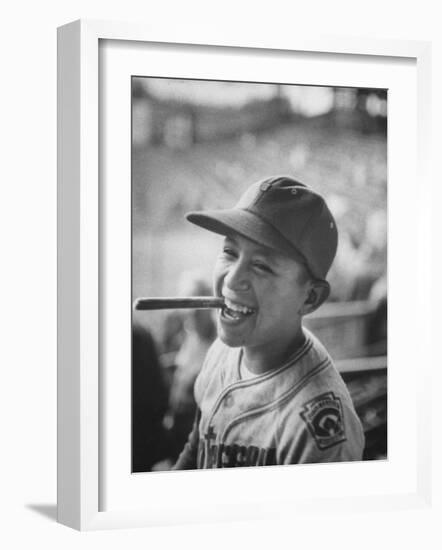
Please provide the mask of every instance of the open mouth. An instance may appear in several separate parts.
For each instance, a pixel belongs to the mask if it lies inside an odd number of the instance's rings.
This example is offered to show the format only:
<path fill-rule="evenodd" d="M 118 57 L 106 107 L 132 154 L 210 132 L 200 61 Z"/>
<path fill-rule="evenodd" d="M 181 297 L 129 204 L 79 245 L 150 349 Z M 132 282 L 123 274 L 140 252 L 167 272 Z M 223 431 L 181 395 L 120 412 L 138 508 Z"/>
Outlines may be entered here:
<path fill-rule="evenodd" d="M 247 317 L 251 315 L 255 312 L 255 309 L 249 307 L 244 305 L 233 302 L 225 298 L 225 303 L 223 308 L 221 314 L 224 318 L 232 320 L 239 320 Z"/>

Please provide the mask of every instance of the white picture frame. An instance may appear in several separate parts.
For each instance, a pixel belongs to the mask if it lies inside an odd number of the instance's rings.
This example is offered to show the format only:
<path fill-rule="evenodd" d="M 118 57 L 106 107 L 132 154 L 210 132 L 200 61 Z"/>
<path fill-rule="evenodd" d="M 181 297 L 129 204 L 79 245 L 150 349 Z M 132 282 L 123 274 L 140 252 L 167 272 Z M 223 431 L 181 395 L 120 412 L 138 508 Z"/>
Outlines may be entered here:
<path fill-rule="evenodd" d="M 278 43 L 267 43 L 265 37 L 244 38 L 223 32 L 218 36 L 206 36 L 203 29 L 196 35 L 188 36 L 185 29 L 170 35 L 142 25 L 95 21 L 76 21 L 60 28 L 58 34 L 58 378 L 58 522 L 82 530 L 222 520 L 260 518 L 265 508 L 272 508 L 272 514 L 310 513 L 314 510 L 326 510 L 332 504 L 335 510 L 395 508 L 427 506 L 431 496 L 430 445 L 429 423 L 430 407 L 425 390 L 429 383 L 431 361 L 420 363 L 420 375 L 414 386 L 416 406 L 411 407 L 412 425 L 415 454 L 402 479 L 412 470 L 410 484 L 398 482 L 397 490 L 375 491 L 369 494 L 352 494 L 351 490 L 334 497 L 313 486 L 310 499 L 304 494 L 301 499 L 286 493 L 282 487 L 289 474 L 288 468 L 268 469 L 260 474 L 263 487 L 278 486 L 274 491 L 255 499 L 252 487 L 255 474 L 231 472 L 230 483 L 243 483 L 243 492 L 234 506 L 209 507 L 199 495 L 208 498 L 196 476 L 203 476 L 205 485 L 224 483 L 215 472 L 163 473 L 150 478 L 154 495 L 159 486 L 189 488 L 189 482 L 200 486 L 186 507 L 182 500 L 167 509 L 167 502 L 141 506 L 123 501 L 103 510 L 100 487 L 103 482 L 100 417 L 103 411 L 100 404 L 104 389 L 100 383 L 101 363 L 100 339 L 103 310 L 100 305 L 103 296 L 100 212 L 102 208 L 100 180 L 100 93 L 100 45 L 105 41 L 124 42 L 127 51 L 137 44 L 165 44 L 174 50 L 200 48 L 210 57 L 213 48 L 227 48 L 232 56 L 251 52 L 283 56 L 290 52 L 350 57 L 357 62 L 374 57 L 391 61 L 407 59 L 415 64 L 416 104 L 417 124 L 411 123 L 412 140 L 406 144 L 412 147 L 418 174 L 414 203 L 418 205 L 414 220 L 418 227 L 415 233 L 419 263 L 412 275 L 417 281 L 414 302 L 424 314 L 422 324 L 430 323 L 431 251 L 430 217 L 427 208 L 431 201 L 431 185 L 428 172 L 429 124 L 431 113 L 429 90 L 431 45 L 426 42 L 371 40 L 352 37 L 281 37 Z M 343 467 L 352 469 L 354 465 L 331 465 L 324 475 L 341 476 Z M 423 326 L 418 332 L 430 335 L 430 327 Z M 404 217 L 397 217 L 398 224 L 405 224 Z M 283 507 L 273 506 L 279 500 L 285 503 Z M 426 346 L 425 335 L 418 346 Z M 312 477 L 311 469 L 303 475 Z M 414 352 L 416 356 L 422 349 L 417 347 Z"/>

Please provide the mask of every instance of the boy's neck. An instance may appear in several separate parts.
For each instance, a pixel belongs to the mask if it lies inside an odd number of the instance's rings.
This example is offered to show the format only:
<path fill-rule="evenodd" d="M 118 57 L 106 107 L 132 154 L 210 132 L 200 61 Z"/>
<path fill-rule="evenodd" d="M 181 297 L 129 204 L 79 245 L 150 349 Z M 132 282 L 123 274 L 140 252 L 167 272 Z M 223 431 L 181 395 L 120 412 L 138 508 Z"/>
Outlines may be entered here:
<path fill-rule="evenodd" d="M 290 359 L 290 357 L 300 349 L 305 342 L 306 338 L 301 326 L 297 334 L 285 349 L 275 351 L 271 350 L 268 346 L 243 348 L 243 353 L 242 360 L 247 369 L 256 375 L 263 374 L 271 370 L 277 369 Z"/>

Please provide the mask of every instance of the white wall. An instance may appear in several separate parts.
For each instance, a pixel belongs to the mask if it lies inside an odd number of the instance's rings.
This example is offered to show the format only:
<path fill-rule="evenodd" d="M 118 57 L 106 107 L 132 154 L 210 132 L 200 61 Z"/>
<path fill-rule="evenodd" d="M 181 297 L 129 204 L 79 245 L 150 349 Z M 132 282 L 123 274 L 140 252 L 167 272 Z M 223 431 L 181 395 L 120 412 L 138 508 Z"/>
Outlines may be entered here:
<path fill-rule="evenodd" d="M 2 173 L 0 206 L 1 264 L 0 307 L 2 328 L 1 333 L 0 450 L 2 527 L 0 531 L 0 543 L 3 548 L 94 548 L 98 545 L 148 548 L 266 548 L 279 545 L 297 548 L 435 548 L 442 539 L 436 517 L 441 514 L 440 436 L 436 441 L 435 485 L 439 488 L 436 499 L 438 508 L 427 511 L 404 511 L 382 516 L 324 517 L 293 519 L 292 524 L 240 524 L 218 527 L 209 526 L 78 534 L 49 520 L 43 513 L 54 514 L 56 456 L 56 317 L 56 27 L 79 17 L 157 22 L 169 30 L 185 24 L 189 29 L 204 26 L 210 36 L 210 29 L 231 28 L 251 36 L 265 34 L 270 42 L 280 34 L 292 35 L 300 29 L 314 33 L 358 35 L 434 40 L 434 69 L 433 98 L 442 98 L 442 44 L 441 21 L 436 1 L 404 2 L 337 0 L 254 2 L 250 0 L 196 1 L 142 1 L 66 0 L 56 3 L 43 0 L 37 2 L 15 0 L 2 9 L 1 53 L 0 124 L 2 140 L 0 169 Z M 440 148 L 441 106 L 434 101 L 434 148 Z M 433 383 L 435 406 L 433 433 L 440 435 L 439 386 Z M 434 163 L 434 181 L 442 182 L 441 168 Z M 434 229 L 442 234 L 440 221 L 436 219 Z M 440 291 L 434 296 L 441 307 Z"/>

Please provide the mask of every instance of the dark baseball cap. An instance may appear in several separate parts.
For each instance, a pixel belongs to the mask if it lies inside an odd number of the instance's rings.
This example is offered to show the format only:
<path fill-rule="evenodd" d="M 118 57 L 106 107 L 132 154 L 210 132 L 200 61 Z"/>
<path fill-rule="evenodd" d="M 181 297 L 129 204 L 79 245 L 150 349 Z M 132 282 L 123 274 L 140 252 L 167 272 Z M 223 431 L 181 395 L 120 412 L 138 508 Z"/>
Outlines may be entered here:
<path fill-rule="evenodd" d="M 315 278 L 324 280 L 334 259 L 337 248 L 338 235 L 335 221 L 323 197 L 307 186 L 288 176 L 274 176 L 258 182 L 249 187 L 232 209 L 207 210 L 187 213 L 186 217 L 190 222 L 210 231 L 226 236 L 236 233 L 257 243 L 285 254 L 306 265 Z"/>

